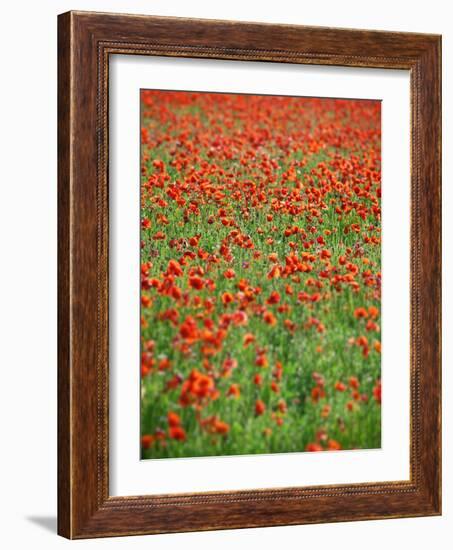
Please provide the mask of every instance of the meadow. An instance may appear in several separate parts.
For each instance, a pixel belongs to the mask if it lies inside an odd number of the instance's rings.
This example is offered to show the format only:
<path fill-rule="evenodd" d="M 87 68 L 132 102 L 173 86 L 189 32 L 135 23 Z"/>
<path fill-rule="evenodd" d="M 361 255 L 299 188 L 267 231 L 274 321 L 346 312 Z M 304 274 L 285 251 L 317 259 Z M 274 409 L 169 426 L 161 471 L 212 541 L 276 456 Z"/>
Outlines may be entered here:
<path fill-rule="evenodd" d="M 372 101 L 143 90 L 141 98 L 141 458 L 181 457 L 376 448 L 381 444 L 381 367 L 380 318 L 381 278 L 381 211 L 380 102 Z"/>

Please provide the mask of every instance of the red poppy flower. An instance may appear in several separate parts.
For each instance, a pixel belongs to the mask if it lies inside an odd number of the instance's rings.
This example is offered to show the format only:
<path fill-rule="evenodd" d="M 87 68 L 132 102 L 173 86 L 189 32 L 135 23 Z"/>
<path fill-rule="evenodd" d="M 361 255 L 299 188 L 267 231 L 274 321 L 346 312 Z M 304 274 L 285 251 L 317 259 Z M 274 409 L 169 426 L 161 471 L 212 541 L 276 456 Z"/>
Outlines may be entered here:
<path fill-rule="evenodd" d="M 200 277 L 194 276 L 193 277 L 189 277 L 189 285 L 194 289 L 198 290 L 202 289 L 204 285 L 204 281 Z"/>
<path fill-rule="evenodd" d="M 255 404 L 255 413 L 258 417 L 259 416 L 265 413 L 266 407 L 263 401 L 261 400 L 257 400 Z"/>
<path fill-rule="evenodd" d="M 184 429 L 180 426 L 173 426 L 175 427 L 170 427 L 169 432 L 170 439 L 171 438 L 180 441 L 185 441 L 186 439 L 186 433 Z"/>
<path fill-rule="evenodd" d="M 170 411 L 167 416 L 169 426 L 172 427 L 180 426 L 181 422 L 180 416 L 176 413 L 172 411 Z"/>
<path fill-rule="evenodd" d="M 314 452 L 323 451 L 323 447 L 320 444 L 316 443 L 309 443 L 306 447 L 306 451 L 310 452 Z"/>

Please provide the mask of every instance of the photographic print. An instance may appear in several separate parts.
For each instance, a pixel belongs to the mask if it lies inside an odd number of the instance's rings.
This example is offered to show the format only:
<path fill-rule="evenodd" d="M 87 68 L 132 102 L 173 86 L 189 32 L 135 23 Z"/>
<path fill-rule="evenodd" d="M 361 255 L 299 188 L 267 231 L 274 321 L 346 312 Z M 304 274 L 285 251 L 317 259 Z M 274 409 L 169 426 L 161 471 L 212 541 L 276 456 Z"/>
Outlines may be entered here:
<path fill-rule="evenodd" d="M 141 90 L 141 205 L 140 218 L 141 280 L 141 459 L 145 459 L 364 449 L 381 447 L 381 101 L 175 91 Z"/>
<path fill-rule="evenodd" d="M 58 534 L 73 539 L 441 515 L 441 35 L 72 11 L 58 17 Z"/>

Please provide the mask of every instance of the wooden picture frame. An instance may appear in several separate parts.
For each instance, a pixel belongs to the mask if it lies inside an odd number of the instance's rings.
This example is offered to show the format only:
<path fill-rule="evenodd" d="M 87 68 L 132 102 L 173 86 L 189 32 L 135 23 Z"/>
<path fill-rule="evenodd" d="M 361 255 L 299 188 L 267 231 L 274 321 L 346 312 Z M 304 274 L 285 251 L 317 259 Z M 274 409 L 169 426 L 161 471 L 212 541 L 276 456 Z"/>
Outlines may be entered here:
<path fill-rule="evenodd" d="M 441 324 L 441 38 L 435 35 L 326 28 L 80 12 L 68 12 L 58 17 L 58 295 L 58 533 L 68 538 L 80 538 L 313 523 L 437 515 L 441 514 L 441 381 L 440 376 Z M 108 106 L 109 58 L 110 54 L 207 58 L 410 70 L 411 102 L 411 249 L 410 481 L 149 496 L 109 497 L 109 442 L 108 242 Z"/>

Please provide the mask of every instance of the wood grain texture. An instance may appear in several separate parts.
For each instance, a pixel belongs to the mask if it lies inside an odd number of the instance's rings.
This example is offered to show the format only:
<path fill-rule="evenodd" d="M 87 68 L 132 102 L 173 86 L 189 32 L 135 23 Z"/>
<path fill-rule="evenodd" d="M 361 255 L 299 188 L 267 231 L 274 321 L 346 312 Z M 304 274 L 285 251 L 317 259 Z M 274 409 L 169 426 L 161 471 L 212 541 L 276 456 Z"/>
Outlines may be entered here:
<path fill-rule="evenodd" d="M 70 537 L 71 498 L 70 500 L 71 485 L 70 436 L 72 431 L 70 416 L 70 397 L 71 393 L 70 380 L 71 375 L 70 354 L 70 286 L 69 277 L 70 255 L 70 161 L 71 156 L 70 147 L 71 126 L 70 121 L 70 43 L 68 39 L 70 32 L 70 18 L 67 14 L 59 19 L 58 36 L 58 532 Z"/>
<path fill-rule="evenodd" d="M 68 538 L 77 538 L 341 521 L 441 514 L 440 482 L 440 316 L 441 138 L 440 37 L 431 35 L 141 16 L 70 12 L 59 16 L 58 136 L 59 242 L 59 322 L 58 522 L 58 533 Z M 109 497 L 108 471 L 108 59 L 111 54 L 134 54 L 367 67 L 410 70 L 411 76 L 411 370 L 411 481 L 176 495 Z"/>

